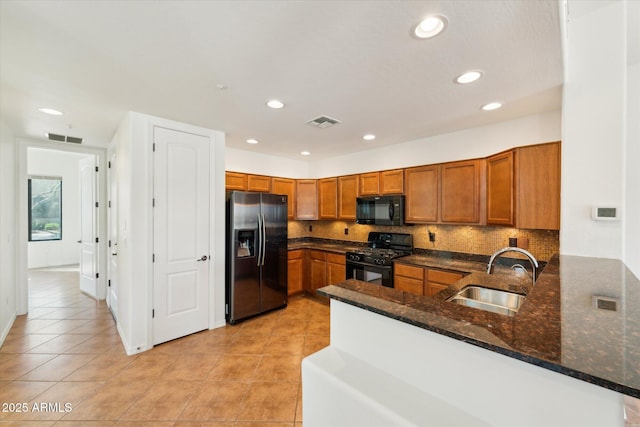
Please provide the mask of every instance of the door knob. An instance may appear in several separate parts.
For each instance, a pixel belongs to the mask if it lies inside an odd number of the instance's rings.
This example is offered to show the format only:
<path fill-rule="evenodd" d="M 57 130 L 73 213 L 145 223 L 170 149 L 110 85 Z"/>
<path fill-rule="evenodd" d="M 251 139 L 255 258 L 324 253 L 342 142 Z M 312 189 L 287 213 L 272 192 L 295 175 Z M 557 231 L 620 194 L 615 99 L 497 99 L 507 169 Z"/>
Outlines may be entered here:
<path fill-rule="evenodd" d="M 195 261 L 206 261 L 208 259 L 207 255 L 204 255 L 199 259 Z"/>

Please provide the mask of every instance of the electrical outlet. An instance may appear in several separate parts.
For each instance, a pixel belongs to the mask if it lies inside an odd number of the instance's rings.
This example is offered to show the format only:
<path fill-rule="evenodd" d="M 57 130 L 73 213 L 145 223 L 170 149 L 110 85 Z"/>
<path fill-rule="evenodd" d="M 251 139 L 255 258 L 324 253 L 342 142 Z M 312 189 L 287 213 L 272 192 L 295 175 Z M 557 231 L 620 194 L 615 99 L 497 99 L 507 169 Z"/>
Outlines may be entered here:
<path fill-rule="evenodd" d="M 347 235 L 348 235 L 349 231 L 348 228 L 344 228 L 344 234 Z"/>
<path fill-rule="evenodd" d="M 312 232 L 312 225 L 309 225 L 309 232 Z"/>
<path fill-rule="evenodd" d="M 436 239 L 435 233 L 429 231 L 428 234 L 430 243 L 431 242 L 435 242 L 435 237 Z"/>

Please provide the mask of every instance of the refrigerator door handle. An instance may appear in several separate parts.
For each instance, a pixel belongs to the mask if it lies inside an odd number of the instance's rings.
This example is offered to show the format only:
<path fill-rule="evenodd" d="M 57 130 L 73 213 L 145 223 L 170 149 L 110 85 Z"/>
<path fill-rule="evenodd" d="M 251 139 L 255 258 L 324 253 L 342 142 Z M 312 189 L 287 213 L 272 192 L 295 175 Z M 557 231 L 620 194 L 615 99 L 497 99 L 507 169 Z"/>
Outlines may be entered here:
<path fill-rule="evenodd" d="M 257 266 L 261 266 L 262 251 L 263 245 L 263 240 L 262 229 L 261 214 L 257 214 L 258 230 L 258 254 L 256 258 L 257 264 Z"/>
<path fill-rule="evenodd" d="M 264 218 L 264 214 L 261 214 L 262 218 L 262 260 L 260 266 L 264 266 L 266 255 L 266 223 Z"/>

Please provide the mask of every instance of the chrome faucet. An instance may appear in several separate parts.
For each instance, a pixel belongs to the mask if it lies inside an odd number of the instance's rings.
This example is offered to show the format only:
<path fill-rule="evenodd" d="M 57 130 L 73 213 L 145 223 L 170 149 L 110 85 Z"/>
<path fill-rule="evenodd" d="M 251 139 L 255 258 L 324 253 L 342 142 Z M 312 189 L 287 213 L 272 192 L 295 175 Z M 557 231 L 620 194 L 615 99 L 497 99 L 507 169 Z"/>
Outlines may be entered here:
<path fill-rule="evenodd" d="M 536 279 L 536 271 L 539 266 L 537 261 L 533 255 L 529 252 L 523 249 L 515 247 L 505 247 L 495 252 L 491 257 L 487 266 L 487 275 L 492 273 L 493 264 L 496 258 L 503 254 L 507 252 L 515 252 L 520 253 L 526 256 L 529 260 L 531 264 L 532 268 L 532 287 L 535 283 Z M 518 267 L 523 268 L 520 264 L 513 267 Z"/>

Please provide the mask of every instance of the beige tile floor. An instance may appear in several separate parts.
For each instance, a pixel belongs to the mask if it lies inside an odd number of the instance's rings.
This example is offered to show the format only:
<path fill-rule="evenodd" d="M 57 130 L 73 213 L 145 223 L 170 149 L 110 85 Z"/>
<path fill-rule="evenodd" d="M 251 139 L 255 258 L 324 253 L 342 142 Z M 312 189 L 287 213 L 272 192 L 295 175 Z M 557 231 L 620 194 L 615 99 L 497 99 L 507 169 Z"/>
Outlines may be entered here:
<path fill-rule="evenodd" d="M 288 307 L 236 325 L 202 332 L 158 346 L 139 355 L 129 356 L 125 353 L 110 313 L 104 302 L 97 302 L 78 291 L 78 272 L 59 270 L 30 270 L 30 306 L 28 315 L 18 317 L 0 351 L 0 403 L 26 403 L 27 412 L 16 412 L 16 408 L 0 408 L 0 424 L 21 426 L 226 426 L 296 427 L 302 425 L 300 364 L 303 357 L 329 344 L 329 306 L 304 296 L 291 298 Z"/>

